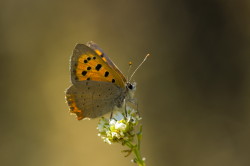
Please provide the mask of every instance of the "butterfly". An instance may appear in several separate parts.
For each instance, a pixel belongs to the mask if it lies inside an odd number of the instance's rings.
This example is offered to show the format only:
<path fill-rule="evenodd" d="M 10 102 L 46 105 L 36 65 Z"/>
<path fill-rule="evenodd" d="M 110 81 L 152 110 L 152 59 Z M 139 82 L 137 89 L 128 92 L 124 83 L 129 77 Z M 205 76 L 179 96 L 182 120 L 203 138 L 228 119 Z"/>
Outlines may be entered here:
<path fill-rule="evenodd" d="M 66 91 L 66 100 L 70 109 L 70 112 L 76 114 L 78 120 L 85 119 L 89 119 L 99 117 L 109 112 L 112 112 L 115 107 L 121 108 L 125 100 L 131 98 L 129 93 L 135 90 L 135 83 L 130 83 L 118 68 L 111 60 L 103 51 L 98 45 L 93 42 L 89 42 L 86 44 L 78 44 L 76 45 L 71 58 L 70 65 L 71 80 L 72 84 Z"/>

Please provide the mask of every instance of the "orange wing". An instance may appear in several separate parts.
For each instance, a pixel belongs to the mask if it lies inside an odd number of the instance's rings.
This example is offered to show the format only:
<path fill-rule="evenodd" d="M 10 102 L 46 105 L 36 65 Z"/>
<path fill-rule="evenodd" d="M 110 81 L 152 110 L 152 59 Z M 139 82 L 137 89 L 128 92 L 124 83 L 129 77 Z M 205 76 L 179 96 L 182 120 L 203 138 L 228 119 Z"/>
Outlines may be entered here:
<path fill-rule="evenodd" d="M 118 68 L 112 61 L 104 52 L 97 44 L 91 41 L 89 42 L 87 42 L 87 46 L 94 50 L 104 61 L 108 63 L 108 65 L 118 73 L 125 83 L 126 82 L 128 81 L 126 79 L 120 70 Z"/>
<path fill-rule="evenodd" d="M 125 88 L 125 82 L 123 77 L 124 77 L 121 73 L 114 69 L 93 50 L 87 46 L 83 44 L 77 44 L 73 52 L 73 54 L 71 58 L 71 80 L 73 84 L 75 84 L 79 81 L 89 80 L 98 81 L 102 81 L 109 82 L 113 83 L 122 88 Z"/>

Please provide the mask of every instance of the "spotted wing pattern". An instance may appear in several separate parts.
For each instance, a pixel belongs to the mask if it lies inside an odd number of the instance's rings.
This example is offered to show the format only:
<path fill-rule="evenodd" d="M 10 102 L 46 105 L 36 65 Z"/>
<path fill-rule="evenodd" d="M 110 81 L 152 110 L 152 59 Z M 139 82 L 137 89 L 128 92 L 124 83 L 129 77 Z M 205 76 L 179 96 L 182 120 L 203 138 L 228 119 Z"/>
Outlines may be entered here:
<path fill-rule="evenodd" d="M 110 67 L 108 63 L 107 63 L 94 51 L 90 48 L 87 46 L 83 44 L 77 44 L 73 52 L 73 56 L 71 58 L 71 80 L 73 84 L 80 81 L 89 80 L 99 81 L 110 82 L 115 84 L 119 87 L 123 88 L 125 87 L 125 83 L 120 73 L 118 73 Z"/>
<path fill-rule="evenodd" d="M 91 41 L 87 43 L 87 46 L 94 50 L 96 53 L 98 55 L 106 62 L 110 65 L 109 66 L 117 72 L 123 80 L 125 82 L 127 82 L 126 77 L 125 79 L 124 75 L 113 62 L 104 52 L 97 44 Z"/>

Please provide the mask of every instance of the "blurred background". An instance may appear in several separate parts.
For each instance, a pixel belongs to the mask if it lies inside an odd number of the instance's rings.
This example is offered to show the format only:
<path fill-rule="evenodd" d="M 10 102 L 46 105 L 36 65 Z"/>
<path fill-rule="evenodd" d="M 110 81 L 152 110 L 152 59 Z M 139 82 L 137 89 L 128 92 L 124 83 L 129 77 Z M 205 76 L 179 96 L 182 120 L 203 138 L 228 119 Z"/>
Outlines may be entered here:
<path fill-rule="evenodd" d="M 70 86 L 69 59 L 76 43 L 85 43 L 90 40 L 97 42 L 125 74 L 130 60 L 136 67 L 148 52 L 152 54 L 134 77 L 137 83 L 137 96 L 144 126 L 142 148 L 142 154 L 147 158 L 146 165 L 169 166 L 250 166 L 250 160 L 250 51 L 250 2 L 246 0 L 231 1 L 221 0 L 197 1 L 193 0 L 137 1 L 113 0 L 109 1 L 71 0 L 54 1 L 46 0 L 0 0 L 0 67 L 1 81 L 0 158 L 1 166 L 66 166 L 105 165 L 116 166 L 135 165 L 129 162 L 133 157 L 124 158 L 120 151 L 126 149 L 118 145 L 107 145 L 98 137 L 96 128 L 98 119 L 93 120 L 77 121 L 75 116 L 69 114 L 64 92 L 66 88 Z"/>

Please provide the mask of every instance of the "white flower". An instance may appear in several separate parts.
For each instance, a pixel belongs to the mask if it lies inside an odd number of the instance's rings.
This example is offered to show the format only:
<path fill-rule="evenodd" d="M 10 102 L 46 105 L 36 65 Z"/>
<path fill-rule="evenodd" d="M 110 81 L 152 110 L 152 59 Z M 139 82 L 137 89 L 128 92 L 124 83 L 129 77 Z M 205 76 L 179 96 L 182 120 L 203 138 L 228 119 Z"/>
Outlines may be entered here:
<path fill-rule="evenodd" d="M 113 127 L 116 123 L 116 120 L 115 119 L 111 119 L 109 123 L 110 127 L 112 125 Z"/>
<path fill-rule="evenodd" d="M 109 144 L 112 144 L 110 140 L 108 138 L 102 137 L 102 138 L 104 141 L 105 142 Z"/>
<path fill-rule="evenodd" d="M 120 122 L 116 122 L 115 127 L 115 129 L 123 131 L 125 130 L 127 126 L 126 125 L 126 124 Z"/>
<path fill-rule="evenodd" d="M 124 117 L 122 113 L 120 112 L 116 112 L 116 113 L 113 118 L 114 119 L 118 121 L 122 120 L 123 118 L 124 120 Z"/>
<path fill-rule="evenodd" d="M 122 113 L 118 112 L 116 112 L 113 116 L 113 118 L 109 119 L 102 117 L 100 120 L 97 128 L 99 132 L 98 136 L 100 136 L 104 141 L 105 142 L 110 144 L 115 142 L 119 142 L 123 143 L 129 140 L 133 140 L 134 135 L 134 127 L 139 123 L 137 122 L 141 119 L 138 114 L 135 110 L 128 107 L 126 115 Z"/>
<path fill-rule="evenodd" d="M 136 127 L 141 119 L 137 111 L 131 108 L 127 107 L 125 112 L 124 113 L 118 112 L 117 112 L 112 116 L 114 117 L 109 119 L 103 117 L 99 120 L 98 127 L 97 125 L 98 134 L 104 142 L 109 144 L 116 143 L 120 143 L 124 146 L 126 146 L 130 149 L 122 151 L 128 153 L 124 156 L 129 156 L 131 152 L 135 154 L 135 158 L 131 161 L 138 164 L 139 165 L 145 165 L 144 162 L 146 158 L 141 158 L 140 151 L 140 144 L 142 137 L 142 125 L 140 125 L 139 129 L 139 133 L 136 129 Z M 135 144 L 135 140 L 137 140 L 137 144 Z"/>
<path fill-rule="evenodd" d="M 112 132 L 111 134 L 113 138 L 120 138 L 120 135 L 116 132 Z"/>
<path fill-rule="evenodd" d="M 110 131 L 106 131 L 106 133 L 107 137 L 111 137 L 112 136 L 112 132 Z M 104 134 L 105 134 L 105 133 L 104 132 Z"/>

